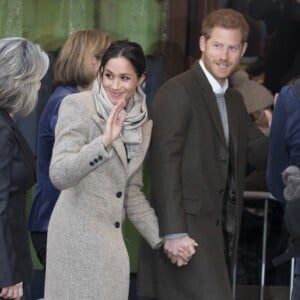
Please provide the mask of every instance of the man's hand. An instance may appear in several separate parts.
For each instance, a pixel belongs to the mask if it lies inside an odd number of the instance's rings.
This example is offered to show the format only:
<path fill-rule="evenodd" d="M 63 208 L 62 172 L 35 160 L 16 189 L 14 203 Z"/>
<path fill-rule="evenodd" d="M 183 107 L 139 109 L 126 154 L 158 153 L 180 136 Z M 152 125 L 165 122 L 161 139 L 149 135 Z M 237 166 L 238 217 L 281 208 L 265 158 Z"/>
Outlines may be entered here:
<path fill-rule="evenodd" d="M 1 297 L 5 299 L 12 299 L 19 300 L 22 298 L 23 294 L 23 284 L 24 283 L 20 282 L 16 284 L 11 286 L 5 287 L 3 287 L 1 291 L 0 296 Z"/>
<path fill-rule="evenodd" d="M 182 237 L 171 239 L 169 239 L 165 240 L 164 247 L 164 251 L 173 264 L 177 264 L 178 267 L 186 265 L 195 253 L 196 252 L 195 247 L 199 246 L 198 245 L 193 239 L 187 236 L 183 237 Z"/>

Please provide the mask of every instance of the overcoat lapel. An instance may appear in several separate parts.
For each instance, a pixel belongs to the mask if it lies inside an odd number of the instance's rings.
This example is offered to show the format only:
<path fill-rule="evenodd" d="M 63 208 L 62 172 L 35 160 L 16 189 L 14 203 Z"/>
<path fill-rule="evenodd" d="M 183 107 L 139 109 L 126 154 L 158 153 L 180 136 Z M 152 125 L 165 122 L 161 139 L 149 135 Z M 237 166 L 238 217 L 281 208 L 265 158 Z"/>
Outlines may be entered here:
<path fill-rule="evenodd" d="M 225 137 L 222 123 L 218 107 L 215 96 L 209 83 L 199 64 L 198 60 L 193 64 L 192 69 L 196 74 L 196 76 L 199 86 L 202 91 L 196 94 L 203 94 L 204 96 L 204 101 L 208 109 L 208 111 L 212 119 L 214 125 L 223 143 L 227 146 Z"/>
<path fill-rule="evenodd" d="M 230 92 L 229 90 L 225 95 L 227 99 L 226 103 L 227 107 L 228 119 L 229 123 L 230 141 L 230 145 L 233 152 L 230 156 L 235 159 L 232 161 L 234 170 L 234 174 L 237 174 L 237 169 L 238 165 L 237 161 L 238 153 L 238 142 L 239 138 L 238 137 L 239 133 L 239 129 L 237 117 L 236 108 L 234 101 L 228 99 L 232 99 L 232 96 L 228 96 Z"/>

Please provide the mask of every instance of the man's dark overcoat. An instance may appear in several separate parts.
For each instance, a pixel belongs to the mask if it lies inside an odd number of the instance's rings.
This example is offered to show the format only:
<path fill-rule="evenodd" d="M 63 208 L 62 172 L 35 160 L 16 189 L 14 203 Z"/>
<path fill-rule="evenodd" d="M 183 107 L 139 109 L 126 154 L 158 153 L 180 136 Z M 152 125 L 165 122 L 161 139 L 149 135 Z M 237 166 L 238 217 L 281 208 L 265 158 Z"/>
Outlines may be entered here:
<path fill-rule="evenodd" d="M 236 188 L 236 203 L 228 203 L 230 210 L 235 212 L 235 222 L 239 230 L 245 172 L 247 163 L 258 169 L 266 167 L 268 148 L 268 141 L 248 116 L 240 94 L 229 88 L 225 95 L 229 123 L 230 139 L 229 146 L 226 145 L 221 119 L 213 91 L 197 60 L 189 70 L 166 82 L 157 93 L 154 100 L 152 114 L 154 124 L 150 156 L 151 180 L 151 201 L 158 215 L 161 236 L 177 233 L 187 233 L 199 243 L 196 253 L 187 266 L 179 268 L 171 263 L 161 249 L 154 251 L 143 243 L 140 252 L 138 276 L 138 293 L 142 295 L 156 295 L 158 300 L 188 300 L 192 299 L 227 300 L 232 299 L 230 279 L 224 253 L 224 237 L 222 227 L 222 203 L 228 177 L 228 169 L 232 170 Z M 238 238 L 238 230 L 236 230 L 236 241 Z M 236 246 L 233 251 L 236 255 Z"/>

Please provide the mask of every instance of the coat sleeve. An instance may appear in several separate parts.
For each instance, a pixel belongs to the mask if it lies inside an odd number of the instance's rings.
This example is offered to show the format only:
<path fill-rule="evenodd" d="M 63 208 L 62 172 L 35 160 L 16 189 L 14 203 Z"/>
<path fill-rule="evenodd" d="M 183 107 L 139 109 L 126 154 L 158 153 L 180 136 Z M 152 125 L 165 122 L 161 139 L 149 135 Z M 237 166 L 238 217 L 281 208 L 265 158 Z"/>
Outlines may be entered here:
<path fill-rule="evenodd" d="M 176 82 L 171 80 L 164 85 L 156 95 L 153 104 L 152 111 L 153 127 L 150 154 L 151 200 L 158 215 L 160 232 L 161 236 L 178 233 L 188 233 L 185 214 L 183 206 L 182 199 L 181 165 L 187 133 L 189 129 L 190 121 L 192 118 L 192 110 L 191 105 L 187 100 L 187 92 L 183 86 Z"/>
<path fill-rule="evenodd" d="M 79 93 L 76 96 L 72 95 L 66 97 L 60 106 L 58 120 L 55 129 L 55 140 L 49 173 L 52 182 L 55 187 L 61 190 L 75 186 L 86 176 L 95 169 L 102 165 L 110 158 L 112 153 L 107 151 L 102 143 L 101 136 L 97 137 L 93 141 L 88 141 L 89 133 L 90 116 L 87 111 L 84 98 L 80 99 Z M 81 101 L 74 101 L 73 97 L 76 97 L 76 99 Z"/>
<path fill-rule="evenodd" d="M 129 218 L 138 230 L 143 237 L 145 238 L 152 248 L 158 248 L 161 244 L 162 240 L 159 236 L 158 222 L 157 217 L 154 210 L 150 205 L 149 201 L 145 197 L 144 193 L 142 191 L 143 184 L 142 173 L 142 165 L 132 176 L 128 184 L 126 193 L 125 198 L 125 209 L 127 214 Z"/>
<path fill-rule="evenodd" d="M 0 124 L 0 199 L 0 267 L 0 288 L 9 286 L 20 281 L 19 276 L 15 273 L 16 267 L 16 254 L 12 236 L 12 226 L 9 214 L 9 194 L 10 190 L 14 148 L 15 146 L 15 136 L 12 128 L 4 124 Z"/>
<path fill-rule="evenodd" d="M 273 112 L 272 123 L 270 133 L 270 145 L 269 158 L 267 172 L 267 180 L 268 186 L 272 194 L 279 200 L 284 201 L 283 191 L 284 187 L 282 180 L 282 171 L 290 165 L 300 166 L 300 103 L 289 87 L 284 87 L 280 93 Z"/>

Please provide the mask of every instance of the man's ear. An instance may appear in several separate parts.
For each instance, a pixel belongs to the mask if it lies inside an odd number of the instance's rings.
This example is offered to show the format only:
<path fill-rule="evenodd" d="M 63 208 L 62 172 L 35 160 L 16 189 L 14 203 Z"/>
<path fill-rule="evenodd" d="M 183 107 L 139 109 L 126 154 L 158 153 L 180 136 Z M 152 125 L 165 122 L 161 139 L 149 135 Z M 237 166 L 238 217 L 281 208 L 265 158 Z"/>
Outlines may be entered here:
<path fill-rule="evenodd" d="M 201 51 L 201 52 L 205 51 L 206 45 L 206 38 L 204 36 L 200 36 L 199 41 L 199 47 Z"/>
<path fill-rule="evenodd" d="M 242 48 L 241 57 L 243 57 L 245 53 L 248 46 L 248 43 L 246 42 L 244 42 Z"/>

